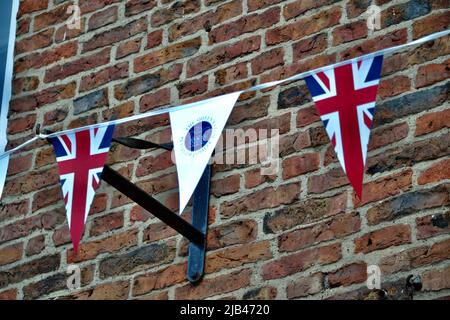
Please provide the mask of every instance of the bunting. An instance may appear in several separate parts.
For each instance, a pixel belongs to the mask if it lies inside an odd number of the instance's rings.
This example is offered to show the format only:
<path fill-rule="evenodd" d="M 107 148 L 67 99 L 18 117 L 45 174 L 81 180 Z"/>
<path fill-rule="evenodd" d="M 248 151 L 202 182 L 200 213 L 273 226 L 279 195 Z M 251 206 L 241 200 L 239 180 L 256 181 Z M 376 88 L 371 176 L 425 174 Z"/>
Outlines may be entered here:
<path fill-rule="evenodd" d="M 374 115 L 377 91 L 381 74 L 383 55 L 374 57 L 324 71 L 318 72 L 305 78 L 308 87 L 340 163 L 357 195 L 361 200 L 365 164 L 367 155 L 367 148 Z"/>
<path fill-rule="evenodd" d="M 50 139 L 53 145 L 57 160 L 62 190 L 66 209 L 66 213 L 74 249 L 76 252 L 82 235 L 84 227 L 96 190 L 99 186 L 101 175 L 106 161 L 112 140 L 114 125 L 102 127 L 59 136 Z"/>
<path fill-rule="evenodd" d="M 195 103 L 194 107 L 179 110 L 170 113 L 170 118 L 179 186 L 179 212 L 182 213 L 189 201 L 209 161 L 233 108 L 241 93 L 238 92 Z"/>

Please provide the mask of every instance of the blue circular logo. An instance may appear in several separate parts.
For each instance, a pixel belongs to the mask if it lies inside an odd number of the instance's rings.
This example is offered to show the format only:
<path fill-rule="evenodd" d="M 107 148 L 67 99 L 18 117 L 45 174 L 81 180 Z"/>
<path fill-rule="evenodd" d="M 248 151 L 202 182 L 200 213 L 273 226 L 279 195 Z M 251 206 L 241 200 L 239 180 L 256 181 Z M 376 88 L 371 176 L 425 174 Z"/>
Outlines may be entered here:
<path fill-rule="evenodd" d="M 212 126 L 210 122 L 206 121 L 201 121 L 190 128 L 185 138 L 185 145 L 186 149 L 192 152 L 198 151 L 204 147 L 211 138 L 212 130 Z"/>

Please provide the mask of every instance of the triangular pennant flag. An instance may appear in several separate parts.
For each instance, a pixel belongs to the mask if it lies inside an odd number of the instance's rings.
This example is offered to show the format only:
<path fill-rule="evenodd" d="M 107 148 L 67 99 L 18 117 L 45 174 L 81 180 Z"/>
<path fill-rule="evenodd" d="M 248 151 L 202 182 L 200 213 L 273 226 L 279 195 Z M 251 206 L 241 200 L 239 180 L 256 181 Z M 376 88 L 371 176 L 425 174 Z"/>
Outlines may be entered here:
<path fill-rule="evenodd" d="M 184 108 L 170 113 L 170 118 L 179 186 L 179 212 L 181 214 L 188 203 L 210 159 L 227 121 L 241 92 L 237 92 L 206 100 L 197 103 L 190 108 Z"/>
<path fill-rule="evenodd" d="M 51 139 L 56 155 L 65 205 L 70 232 L 75 251 L 78 251 L 78 246 L 84 229 L 84 225 L 97 189 L 99 185 L 103 168 L 107 158 L 111 143 L 114 130 L 114 125 L 81 131 L 58 136 Z"/>
<path fill-rule="evenodd" d="M 382 55 L 337 67 L 333 69 L 318 72 L 305 78 L 308 87 L 340 163 L 345 172 L 357 195 L 361 200 L 362 194 L 363 178 L 370 132 L 372 125 L 375 107 L 377 91 L 381 74 L 383 57 Z"/>
<path fill-rule="evenodd" d="M 0 199 L 1 199 L 4 186 L 8 169 L 9 157 L 10 156 L 4 156 L 4 157 L 0 159 Z"/>

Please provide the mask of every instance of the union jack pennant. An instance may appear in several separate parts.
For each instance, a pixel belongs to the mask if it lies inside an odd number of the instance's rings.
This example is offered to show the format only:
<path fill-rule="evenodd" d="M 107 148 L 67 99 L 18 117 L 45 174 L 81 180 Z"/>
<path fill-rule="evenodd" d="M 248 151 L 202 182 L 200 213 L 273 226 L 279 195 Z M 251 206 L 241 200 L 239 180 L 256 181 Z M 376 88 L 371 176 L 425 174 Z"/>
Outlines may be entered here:
<path fill-rule="evenodd" d="M 314 74 L 305 78 L 307 84 L 322 120 L 340 163 L 345 172 L 357 195 L 361 200 L 362 194 L 363 178 L 371 127 L 373 122 L 377 91 L 381 74 L 383 55 L 341 66 Z"/>
<path fill-rule="evenodd" d="M 56 155 L 65 205 L 70 232 L 75 251 L 78 251 L 78 245 L 80 241 L 88 214 L 97 189 L 99 185 L 101 176 L 105 162 L 106 162 L 112 139 L 114 129 L 114 125 L 113 125 L 61 135 L 51 139 Z"/>

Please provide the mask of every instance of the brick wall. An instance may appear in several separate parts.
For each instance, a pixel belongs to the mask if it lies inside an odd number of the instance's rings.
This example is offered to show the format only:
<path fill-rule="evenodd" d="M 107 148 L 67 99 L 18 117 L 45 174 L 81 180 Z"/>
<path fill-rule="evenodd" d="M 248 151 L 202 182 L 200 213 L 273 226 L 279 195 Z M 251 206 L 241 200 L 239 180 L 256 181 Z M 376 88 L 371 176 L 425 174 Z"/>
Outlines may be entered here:
<path fill-rule="evenodd" d="M 334 155 L 303 81 L 242 96 L 230 119 L 228 128 L 280 128 L 282 168 L 275 176 L 261 176 L 259 165 L 214 165 L 205 280 L 194 288 L 185 280 L 187 241 L 104 182 L 97 193 L 78 255 L 72 250 L 52 147 L 42 140 L 13 156 L 0 209 L 0 299 L 28 299 L 64 297 L 84 299 L 267 298 L 271 299 L 318 298 L 366 298 L 366 266 L 376 264 L 382 268 L 382 286 L 395 295 L 409 274 L 422 275 L 423 289 L 416 297 L 430 299 L 450 295 L 450 179 L 450 142 L 449 73 L 450 41 L 447 37 L 386 57 L 368 158 L 364 199 L 356 199 Z M 372 1 L 382 7 L 382 30 L 368 32 L 364 16 L 370 0 L 179 0 L 22 0 L 18 20 L 14 83 L 8 132 L 11 148 L 32 136 L 37 124 L 54 131 L 144 112 L 158 107 L 174 105 L 235 91 L 386 47 L 397 45 L 449 27 L 449 0 Z M 168 152 L 158 151 L 141 152 L 113 144 L 108 163 L 176 211 L 178 199 L 176 173 Z M 119 126 L 115 135 L 139 137 L 157 142 L 171 141 L 167 114 Z M 75 262 L 82 268 L 82 288 L 74 292 L 66 289 L 66 267 Z M 67 7 L 73 3 L 81 6 L 82 30 L 67 29 Z"/>

